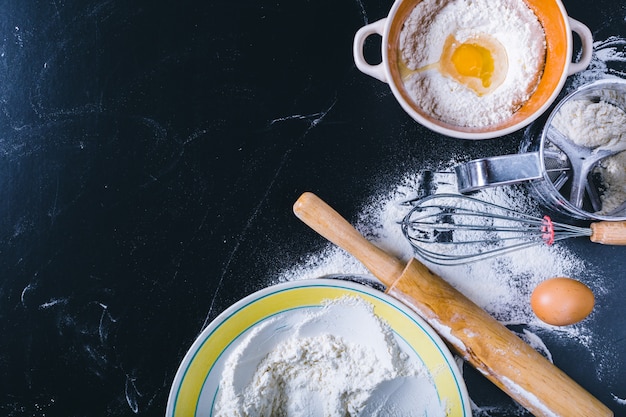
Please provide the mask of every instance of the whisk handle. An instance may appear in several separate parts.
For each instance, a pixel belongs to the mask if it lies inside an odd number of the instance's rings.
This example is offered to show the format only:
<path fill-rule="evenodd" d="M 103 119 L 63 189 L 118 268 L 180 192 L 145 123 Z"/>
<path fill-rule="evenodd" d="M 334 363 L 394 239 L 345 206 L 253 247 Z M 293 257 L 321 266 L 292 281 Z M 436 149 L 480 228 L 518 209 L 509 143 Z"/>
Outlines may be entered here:
<path fill-rule="evenodd" d="M 591 223 L 590 228 L 592 233 L 590 239 L 592 242 L 610 245 L 626 245 L 626 221 L 601 221 L 599 222 Z"/>
<path fill-rule="evenodd" d="M 306 192 L 300 196 L 293 206 L 294 214 L 307 225 L 325 238 L 348 252 L 356 258 L 384 284 L 388 286 L 392 285 L 404 270 L 405 264 L 395 257 L 382 250 L 370 242 L 346 220 L 324 201 L 312 193 Z"/>

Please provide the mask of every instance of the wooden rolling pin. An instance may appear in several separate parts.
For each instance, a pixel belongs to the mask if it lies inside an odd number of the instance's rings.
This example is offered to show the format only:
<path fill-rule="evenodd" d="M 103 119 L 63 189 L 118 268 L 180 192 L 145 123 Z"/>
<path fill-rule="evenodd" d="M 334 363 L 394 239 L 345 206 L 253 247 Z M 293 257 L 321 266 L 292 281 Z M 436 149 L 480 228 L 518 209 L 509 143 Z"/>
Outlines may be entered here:
<path fill-rule="evenodd" d="M 364 238 L 354 227 L 323 201 L 312 193 L 305 193 L 294 203 L 294 213 L 305 223 L 325 238 L 347 251 L 358 259 L 380 280 L 387 286 L 387 293 L 411 307 L 433 327 L 462 357 L 515 400 L 536 416 L 592 417 L 613 416 L 613 412 L 530 346 L 444 280 L 430 272 L 423 264 L 413 258 L 405 267 L 402 261 L 380 249 Z"/>

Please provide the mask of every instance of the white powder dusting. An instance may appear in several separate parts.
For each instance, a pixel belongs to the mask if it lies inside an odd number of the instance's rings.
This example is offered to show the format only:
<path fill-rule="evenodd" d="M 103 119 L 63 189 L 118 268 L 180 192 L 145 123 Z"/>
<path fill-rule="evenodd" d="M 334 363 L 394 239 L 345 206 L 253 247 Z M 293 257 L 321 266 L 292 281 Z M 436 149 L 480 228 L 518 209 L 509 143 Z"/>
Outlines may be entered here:
<path fill-rule="evenodd" d="M 418 71 L 405 81 L 407 89 L 418 106 L 439 120 L 459 126 L 484 127 L 505 121 L 527 101 L 539 82 L 545 60 L 545 33 L 535 14 L 522 1 L 514 0 L 426 0 L 419 2 L 405 23 L 400 36 L 400 45 L 402 58 L 410 70 L 415 70 L 439 61 L 447 37 L 452 34 L 460 43 L 482 35 L 488 35 L 504 46 L 508 60 L 508 70 L 504 82 L 491 93 L 479 96 L 472 90 L 452 79 L 444 77 L 438 70 Z"/>
<path fill-rule="evenodd" d="M 594 268 L 563 246 L 537 246 L 496 258 L 459 266 L 431 267 L 435 272 L 506 325 L 522 325 L 535 331 L 523 330 L 520 336 L 552 361 L 552 356 L 540 334 L 551 334 L 552 343 L 562 338 L 564 345 L 572 342 L 586 349 L 596 367 L 596 377 L 601 380 L 608 379 L 617 374 L 623 365 L 619 362 L 622 355 L 600 335 L 593 333 L 586 325 L 586 321 L 571 326 L 559 327 L 548 325 L 538 320 L 530 308 L 529 299 L 534 287 L 543 280 L 556 276 L 567 276 L 585 281 L 592 289 L 599 300 L 608 290 L 607 283 L 594 272 Z M 405 261 L 413 256 L 412 248 L 403 235 L 398 223 L 410 208 L 402 203 L 419 195 L 423 179 L 420 174 L 410 173 L 379 194 L 373 196 L 363 208 L 356 223 L 356 228 L 378 246 Z M 369 273 L 359 261 L 334 245 L 329 245 L 319 253 L 313 253 L 301 263 L 279 274 L 277 282 L 316 278 L 326 275 L 361 275 Z M 626 39 L 614 35 L 604 40 L 594 41 L 592 61 L 587 69 L 569 77 L 567 87 L 571 91 L 587 83 L 602 79 L 621 77 L 626 78 Z M 474 196 L 490 202 L 521 211 L 531 210 L 533 205 L 529 198 L 516 187 L 500 187 L 481 191 Z M 455 174 L 440 174 L 437 192 L 456 192 Z M 448 170 L 459 163 L 455 159 L 439 166 L 424 166 L 423 169 Z M 474 415 L 490 415 L 490 405 L 482 408 L 473 403 Z M 510 410 L 498 410 L 503 415 L 519 415 L 523 412 L 513 404 Z M 626 402 L 622 395 L 611 394 L 616 404 L 625 406 Z M 459 155 L 459 160 L 463 160 L 463 155 Z"/>
<path fill-rule="evenodd" d="M 584 147 L 599 149 L 623 149 L 626 144 L 626 113 L 618 107 L 605 101 L 595 102 L 584 100 L 570 100 L 563 105 L 553 119 L 552 124 L 573 142 Z M 601 160 L 594 170 L 601 178 L 604 189 L 600 196 L 602 204 L 601 214 L 608 214 L 622 206 L 626 200 L 626 152 L 622 152 Z"/>
<path fill-rule="evenodd" d="M 524 400 L 530 404 L 532 404 L 534 408 L 540 411 L 542 416 L 549 417 L 561 417 L 552 411 L 541 401 L 533 394 L 529 392 L 525 389 L 521 387 L 513 381 L 506 377 L 502 377 L 501 380 L 510 392 L 515 392 L 520 398 L 524 398 Z"/>
<path fill-rule="evenodd" d="M 539 320 L 532 311 L 529 300 L 533 289 L 543 280 L 558 276 L 566 276 L 581 280 L 591 287 L 598 298 L 607 291 L 601 278 L 594 275 L 592 266 L 563 246 L 557 244 L 552 246 L 540 245 L 494 258 L 463 265 L 441 266 L 428 264 L 429 268 L 491 314 L 503 324 L 511 326 L 522 325 L 526 327 L 547 332 L 574 342 L 585 348 L 597 363 L 597 372 L 600 379 L 604 372 L 612 373 L 616 353 L 609 348 L 585 326 L 585 321 L 571 326 L 557 327 L 549 325 Z M 405 261 L 413 256 L 412 248 L 402 233 L 399 223 L 410 208 L 405 202 L 419 196 L 423 187 L 421 174 L 409 173 L 393 190 L 371 198 L 358 216 L 355 227 L 377 246 Z M 370 274 L 360 262 L 340 248 L 330 244 L 323 251 L 312 254 L 301 264 L 282 272 L 277 281 L 279 282 L 332 275 L 357 275 Z M 533 200 L 518 186 L 487 189 L 476 193 L 474 197 L 519 211 L 526 212 L 536 209 Z M 446 172 L 435 175 L 436 192 L 456 192 L 455 174 Z M 547 356 L 552 357 L 537 332 L 519 335 Z M 450 170 L 459 163 L 454 160 L 445 165 L 434 168 Z M 435 329 L 446 339 L 445 327 Z M 474 409 L 478 414 L 482 410 Z"/>
<path fill-rule="evenodd" d="M 473 263 L 450 266 L 428 265 L 430 269 L 449 282 L 473 301 L 485 309 L 501 321 L 508 324 L 527 323 L 542 325 L 532 312 L 529 302 L 530 295 L 537 284 L 546 279 L 557 276 L 584 277 L 587 265 L 563 246 L 538 245 L 524 250 Z M 413 250 L 403 234 L 399 223 L 411 207 L 404 203 L 418 196 L 423 177 L 419 174 L 409 174 L 391 193 L 371 198 L 370 204 L 364 208 L 355 226 L 370 240 L 381 248 L 405 261 L 413 257 Z M 283 272 L 279 281 L 318 277 L 329 274 L 365 274 L 369 273 L 359 261 L 341 249 L 329 245 L 322 253 L 310 255 L 305 263 Z M 499 187 L 478 192 L 474 197 L 520 211 L 527 211 L 532 205 L 532 200 L 517 187 Z M 454 173 L 436 175 L 437 192 L 456 192 Z M 458 164 L 453 160 L 448 167 Z"/>
<path fill-rule="evenodd" d="M 626 39 L 618 36 L 611 36 L 604 40 L 598 40 L 594 41 L 592 59 L 587 69 L 575 74 L 568 79 L 571 84 L 571 90 L 579 87 L 584 84 L 603 79 L 618 78 L 626 78 Z"/>
<path fill-rule="evenodd" d="M 553 362 L 552 354 L 551 353 L 541 338 L 536 334 L 526 329 L 524 329 L 520 337 L 524 340 L 537 351 L 541 353 L 551 362 Z"/>
<path fill-rule="evenodd" d="M 626 405 L 626 399 L 620 398 L 617 396 L 613 394 L 612 395 L 613 399 L 619 404 L 622 405 Z"/>
<path fill-rule="evenodd" d="M 361 298 L 345 297 L 328 302 L 320 311 L 301 317 L 288 325 L 279 319 L 272 319 L 254 328 L 227 360 L 216 406 L 216 416 L 318 416 L 339 417 L 367 415 L 446 416 L 445 406 L 439 403 L 435 388 L 422 364 L 412 360 L 398 345 L 389 326 L 374 314 L 372 306 Z M 411 399 L 401 398 L 389 402 L 389 396 L 406 394 L 406 389 L 411 389 Z M 358 316 L 358 326 L 354 321 Z"/>

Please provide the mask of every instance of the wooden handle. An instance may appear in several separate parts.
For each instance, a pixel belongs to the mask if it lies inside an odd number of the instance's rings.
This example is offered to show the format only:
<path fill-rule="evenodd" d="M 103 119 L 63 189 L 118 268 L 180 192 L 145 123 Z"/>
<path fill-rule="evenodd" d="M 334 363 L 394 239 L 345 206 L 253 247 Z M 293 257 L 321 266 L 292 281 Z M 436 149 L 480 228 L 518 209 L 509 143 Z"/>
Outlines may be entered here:
<path fill-rule="evenodd" d="M 368 241 L 334 210 L 312 193 L 305 193 L 295 203 L 294 212 L 304 222 L 327 239 L 346 250 L 359 260 L 388 287 L 388 294 L 404 302 L 417 312 L 472 365 L 519 403 L 537 416 L 612 416 L 613 412 L 605 406 L 540 354 L 444 280 L 433 274 L 423 265 L 413 258 L 405 268 L 401 261 L 379 249 Z"/>
<path fill-rule="evenodd" d="M 308 192 L 301 195 L 294 205 L 293 210 L 296 216 L 315 231 L 328 240 L 347 251 L 360 261 L 380 280 L 388 286 L 392 285 L 401 274 L 405 266 L 401 261 L 378 248 L 366 239 L 348 222 L 330 206 L 314 194 Z"/>
<path fill-rule="evenodd" d="M 626 245 L 626 221 L 613 222 L 611 221 L 602 221 L 593 223 L 589 226 L 592 232 L 590 239 L 592 242 L 611 245 Z"/>

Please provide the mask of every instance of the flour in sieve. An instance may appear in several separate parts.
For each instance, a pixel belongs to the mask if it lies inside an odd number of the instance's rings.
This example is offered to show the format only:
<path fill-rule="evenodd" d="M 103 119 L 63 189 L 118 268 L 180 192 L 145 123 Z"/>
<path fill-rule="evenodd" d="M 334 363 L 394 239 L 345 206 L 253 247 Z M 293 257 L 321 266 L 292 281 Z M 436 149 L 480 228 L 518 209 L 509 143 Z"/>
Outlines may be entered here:
<path fill-rule="evenodd" d="M 614 35 L 594 41 L 592 59 L 588 68 L 571 76 L 564 92 L 570 92 L 586 84 L 599 80 L 619 78 L 626 78 L 626 38 Z M 619 207 L 619 201 L 626 201 L 626 168 L 626 151 L 613 157 L 603 164 L 607 178 L 604 180 L 610 183 L 611 197 L 606 192 L 604 198 L 602 212 L 608 211 L 612 207 Z M 624 126 L 622 120 L 614 126 Z M 624 116 L 619 115 L 618 121 Z M 581 143 L 586 141 L 581 137 Z"/>
<path fill-rule="evenodd" d="M 579 145 L 591 148 L 612 148 L 623 147 L 626 143 L 626 113 L 618 107 L 605 101 L 595 102 L 586 99 L 584 100 L 571 100 L 563 104 L 553 119 L 553 125 L 573 142 Z M 593 170 L 600 175 L 604 189 L 600 196 L 602 204 L 599 214 L 609 214 L 623 205 L 626 201 L 626 152 L 621 152 L 615 155 L 605 158 Z"/>
<path fill-rule="evenodd" d="M 400 35 L 401 56 L 409 69 L 414 70 L 439 61 L 447 37 L 452 34 L 460 43 L 479 35 L 489 35 L 496 39 L 504 46 L 508 59 L 508 72 L 502 85 L 489 94 L 479 96 L 468 88 L 434 70 L 416 72 L 405 81 L 406 88 L 417 106 L 437 119 L 457 126 L 482 127 L 496 124 L 506 120 L 527 101 L 539 82 L 545 60 L 545 33 L 535 14 L 521 0 L 425 0 L 418 3 L 405 23 Z"/>
<path fill-rule="evenodd" d="M 396 404 L 386 404 L 374 394 L 381 384 L 398 382 L 416 388 L 409 402 L 412 411 L 403 410 L 398 416 L 446 416 L 445 404 L 441 404 L 428 372 L 420 362 L 413 360 L 402 351 L 388 325 L 374 314 L 372 305 L 358 297 L 343 297 L 328 301 L 321 311 L 300 318 L 289 330 L 276 318 L 256 327 L 227 359 L 216 406 L 216 415 L 221 417 L 268 416 L 300 417 L 311 416 L 344 417 L 361 415 L 363 411 L 370 415 L 390 415 L 391 408 L 403 406 Z M 279 339 L 266 355 L 258 358 L 259 346 L 273 339 Z M 264 334 L 263 330 L 276 325 L 285 336 Z M 358 317 L 359 324 L 354 326 L 353 317 Z"/>

